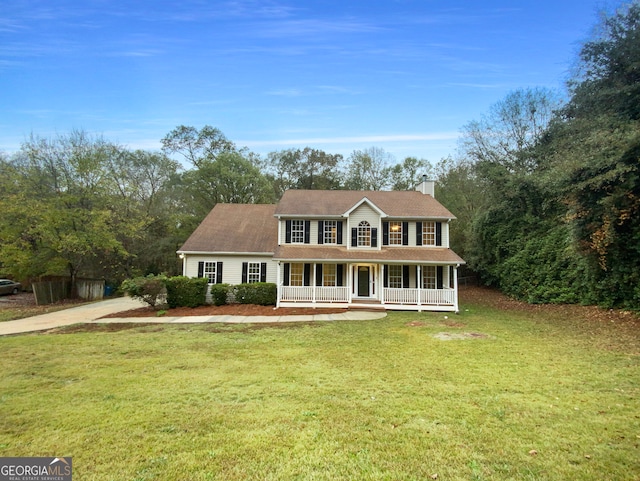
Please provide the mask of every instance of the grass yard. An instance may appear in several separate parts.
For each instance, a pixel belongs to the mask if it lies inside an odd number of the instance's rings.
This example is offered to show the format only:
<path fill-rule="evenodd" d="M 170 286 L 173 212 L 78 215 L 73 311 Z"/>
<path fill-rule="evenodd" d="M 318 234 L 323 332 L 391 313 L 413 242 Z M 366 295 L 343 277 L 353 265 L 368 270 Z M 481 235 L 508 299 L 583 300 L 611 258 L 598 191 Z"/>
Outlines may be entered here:
<path fill-rule="evenodd" d="M 0 456 L 73 456 L 74 479 L 85 480 L 552 480 L 640 480 L 640 334 L 635 316 L 591 316 L 592 309 L 578 307 L 532 308 L 511 302 L 497 307 L 481 295 L 463 302 L 461 315 L 395 312 L 377 321 L 273 325 L 124 325 L 72 327 L 54 332 L 0 338 Z"/>

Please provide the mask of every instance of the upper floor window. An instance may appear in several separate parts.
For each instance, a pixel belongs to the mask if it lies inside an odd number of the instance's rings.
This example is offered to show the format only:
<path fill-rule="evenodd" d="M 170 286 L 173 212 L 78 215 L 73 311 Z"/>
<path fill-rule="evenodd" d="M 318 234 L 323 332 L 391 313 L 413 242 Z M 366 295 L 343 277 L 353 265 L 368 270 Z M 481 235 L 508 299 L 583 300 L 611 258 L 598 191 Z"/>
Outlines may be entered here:
<path fill-rule="evenodd" d="M 422 222 L 422 245 L 436 245 L 436 223 L 432 221 Z"/>
<path fill-rule="evenodd" d="M 337 244 L 337 235 L 338 223 L 334 219 L 329 221 L 324 221 L 323 226 L 323 244 Z"/>
<path fill-rule="evenodd" d="M 366 221 L 361 221 L 357 229 L 357 247 L 371 247 L 371 228 L 370 224 Z"/>
<path fill-rule="evenodd" d="M 291 243 L 304 243 L 305 239 L 305 222 L 301 220 L 292 220 L 291 223 Z"/>
<path fill-rule="evenodd" d="M 403 245 L 403 222 L 397 221 L 389 221 L 389 245 Z"/>

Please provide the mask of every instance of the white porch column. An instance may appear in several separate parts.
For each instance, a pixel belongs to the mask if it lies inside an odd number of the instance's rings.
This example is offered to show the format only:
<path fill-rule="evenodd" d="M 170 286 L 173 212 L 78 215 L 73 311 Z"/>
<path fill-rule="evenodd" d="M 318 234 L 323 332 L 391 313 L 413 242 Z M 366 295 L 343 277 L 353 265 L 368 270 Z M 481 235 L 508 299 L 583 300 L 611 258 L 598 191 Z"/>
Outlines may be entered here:
<path fill-rule="evenodd" d="M 417 293 L 417 303 L 419 307 L 417 311 L 421 312 L 421 266 L 418 264 L 416 267 L 416 277 L 417 275 L 416 283 L 418 292 Z"/>
<path fill-rule="evenodd" d="M 351 303 L 353 298 L 353 279 L 352 281 L 353 275 L 353 264 L 346 264 L 347 271 L 346 286 L 348 286 L 348 290 L 349 294 L 348 298 L 348 302 Z"/>
<path fill-rule="evenodd" d="M 316 303 L 316 278 L 317 280 L 316 273 L 317 263 L 314 262 L 313 266 L 312 283 L 311 281 L 312 289 L 312 303 Z"/>
<path fill-rule="evenodd" d="M 277 295 L 276 309 L 280 307 L 280 303 L 282 291 L 281 272 L 281 263 L 279 260 L 277 263 L 276 277 Z"/>
<path fill-rule="evenodd" d="M 458 265 L 456 265 L 453 270 L 454 284 L 454 309 L 455 313 L 459 313 L 458 296 L 458 284 L 457 271 Z"/>

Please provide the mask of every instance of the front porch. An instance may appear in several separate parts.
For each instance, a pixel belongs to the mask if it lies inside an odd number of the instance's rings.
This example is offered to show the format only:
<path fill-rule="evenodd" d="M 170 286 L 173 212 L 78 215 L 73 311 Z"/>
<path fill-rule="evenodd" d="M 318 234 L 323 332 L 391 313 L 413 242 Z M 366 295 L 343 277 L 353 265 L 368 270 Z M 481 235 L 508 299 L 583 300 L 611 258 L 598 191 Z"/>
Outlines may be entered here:
<path fill-rule="evenodd" d="M 394 310 L 437 311 L 458 312 L 457 266 L 453 265 L 442 266 L 410 265 L 397 265 L 392 268 L 388 265 L 376 264 L 339 264 L 323 263 L 309 264 L 282 263 L 278 271 L 278 307 L 311 307 L 315 308 L 330 307 L 353 308 L 381 308 Z M 290 275 L 292 271 L 303 272 L 297 279 Z M 293 279 L 304 285 L 290 285 Z M 333 272 L 332 276 L 322 275 L 328 271 Z M 398 278 L 393 277 L 394 271 L 398 271 Z M 321 285 L 328 281 L 335 285 Z M 393 282 L 400 286 L 389 287 Z"/>

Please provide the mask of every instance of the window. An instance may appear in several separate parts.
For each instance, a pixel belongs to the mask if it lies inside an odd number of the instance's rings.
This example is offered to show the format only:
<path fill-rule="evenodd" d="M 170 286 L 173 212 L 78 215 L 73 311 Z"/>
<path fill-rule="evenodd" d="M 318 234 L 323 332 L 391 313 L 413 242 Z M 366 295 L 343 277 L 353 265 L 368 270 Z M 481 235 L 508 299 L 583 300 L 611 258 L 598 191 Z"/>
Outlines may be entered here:
<path fill-rule="evenodd" d="M 305 222 L 302 220 L 292 220 L 291 223 L 291 243 L 304 243 L 305 239 Z"/>
<path fill-rule="evenodd" d="M 203 275 L 203 277 L 207 278 L 209 284 L 215 284 L 216 282 L 216 262 L 204 262 Z"/>
<path fill-rule="evenodd" d="M 337 244 L 337 221 L 324 221 L 324 231 L 323 240 L 324 244 Z"/>
<path fill-rule="evenodd" d="M 370 224 L 366 221 L 362 221 L 359 225 L 357 231 L 357 247 L 371 247 L 371 228 Z"/>
<path fill-rule="evenodd" d="M 253 283 L 260 282 L 261 276 L 261 263 L 251 262 L 248 265 L 248 270 L 247 283 Z"/>
<path fill-rule="evenodd" d="M 427 289 L 436 289 L 436 266 L 422 266 L 422 288 Z"/>
<path fill-rule="evenodd" d="M 404 223 L 397 221 L 389 221 L 389 245 L 403 245 L 403 232 L 402 228 Z"/>
<path fill-rule="evenodd" d="M 403 288 L 403 271 L 401 265 L 389 265 L 388 284 L 388 288 Z"/>
<path fill-rule="evenodd" d="M 289 286 L 303 286 L 303 278 L 304 268 L 302 263 L 291 263 L 290 266 L 290 277 Z"/>
<path fill-rule="evenodd" d="M 422 222 L 422 245 L 436 245 L 436 229 L 435 222 L 432 221 Z"/>
<path fill-rule="evenodd" d="M 336 264 L 324 264 L 322 267 L 323 281 L 323 286 L 336 286 Z"/>

